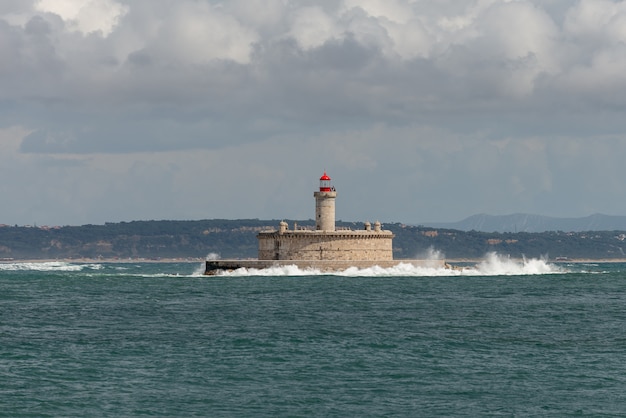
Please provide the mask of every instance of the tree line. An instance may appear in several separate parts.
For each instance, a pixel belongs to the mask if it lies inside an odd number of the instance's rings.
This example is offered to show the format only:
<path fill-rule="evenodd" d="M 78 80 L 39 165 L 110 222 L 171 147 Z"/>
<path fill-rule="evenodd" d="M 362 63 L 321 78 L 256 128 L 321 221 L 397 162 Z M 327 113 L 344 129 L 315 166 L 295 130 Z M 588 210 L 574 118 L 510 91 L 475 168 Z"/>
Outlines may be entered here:
<path fill-rule="evenodd" d="M 8 226 L 0 226 L 0 259 L 9 259 L 134 258 L 200 258 L 212 253 L 217 254 L 223 258 L 254 258 L 258 255 L 256 235 L 260 230 L 276 229 L 280 220 L 241 219 L 237 220 L 214 219 L 193 221 L 138 221 L 52 228 Z M 442 229 L 396 223 L 390 223 L 383 226 L 395 234 L 393 245 L 394 257 L 398 259 L 420 257 L 432 250 L 440 251 L 446 258 L 480 258 L 490 251 L 513 257 L 529 257 L 609 259 L 626 258 L 625 247 L 626 231 L 603 231 L 571 232 L 555 231 L 536 233 L 504 233 Z M 304 228 L 316 225 L 313 220 L 287 220 L 291 228 L 296 223 Z M 337 221 L 337 227 L 362 229 L 362 223 Z"/>

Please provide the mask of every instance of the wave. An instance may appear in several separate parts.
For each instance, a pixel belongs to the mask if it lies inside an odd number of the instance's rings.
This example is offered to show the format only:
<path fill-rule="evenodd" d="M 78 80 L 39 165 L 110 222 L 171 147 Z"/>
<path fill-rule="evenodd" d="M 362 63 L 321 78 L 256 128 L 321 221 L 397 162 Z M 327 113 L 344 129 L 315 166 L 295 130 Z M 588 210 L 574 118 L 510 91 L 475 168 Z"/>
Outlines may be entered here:
<path fill-rule="evenodd" d="M 481 275 L 493 276 L 510 275 L 530 275 L 561 274 L 569 272 L 562 267 L 549 263 L 546 259 L 540 258 L 536 258 L 517 260 L 501 256 L 496 253 L 488 253 L 483 260 L 476 265 L 475 270 Z"/>
<path fill-rule="evenodd" d="M 527 259 L 517 260 L 501 256 L 495 253 L 490 253 L 485 256 L 483 260 L 475 264 L 461 267 L 442 268 L 438 262 L 434 267 L 423 266 L 419 267 L 399 260 L 398 264 L 392 267 L 384 268 L 376 266 L 368 268 L 351 268 L 338 272 L 323 272 L 317 269 L 307 268 L 300 268 L 294 265 L 277 266 L 264 269 L 240 269 L 230 272 L 222 272 L 220 276 L 240 277 L 245 276 L 331 276 L 354 277 L 413 277 L 478 276 L 529 275 L 555 274 L 568 272 L 565 267 L 554 265 L 543 259 Z M 142 277 L 204 277 L 204 262 L 188 273 L 155 271 L 156 265 L 150 264 L 150 271 L 146 272 L 143 265 L 111 265 L 95 263 L 74 263 L 58 261 L 47 261 L 45 262 L 10 262 L 0 263 L 0 271 L 78 272 L 92 274 L 116 276 L 120 275 Z M 433 260 L 442 260 L 441 254 L 437 252 L 429 253 Z"/>
<path fill-rule="evenodd" d="M 495 253 L 488 253 L 484 259 L 472 266 L 447 268 L 441 267 L 420 267 L 407 263 L 400 262 L 395 267 L 383 268 L 377 266 L 362 269 L 356 268 L 350 268 L 340 272 L 323 272 L 317 269 L 302 269 L 294 265 L 277 266 L 264 269 L 248 269 L 244 268 L 229 272 L 222 272 L 219 276 L 231 276 L 235 277 L 250 276 L 310 276 L 327 275 L 347 277 L 434 277 L 439 276 L 443 277 L 456 276 L 508 276 L 558 274 L 568 273 L 564 268 L 550 263 L 543 259 L 527 259 L 517 260 L 501 256 Z"/>
<path fill-rule="evenodd" d="M 76 264 L 65 262 L 50 261 L 48 262 L 26 262 L 4 263 L 0 263 L 0 271 L 48 271 L 71 272 L 83 271 L 84 269 L 97 270 L 104 268 L 101 264 Z"/>

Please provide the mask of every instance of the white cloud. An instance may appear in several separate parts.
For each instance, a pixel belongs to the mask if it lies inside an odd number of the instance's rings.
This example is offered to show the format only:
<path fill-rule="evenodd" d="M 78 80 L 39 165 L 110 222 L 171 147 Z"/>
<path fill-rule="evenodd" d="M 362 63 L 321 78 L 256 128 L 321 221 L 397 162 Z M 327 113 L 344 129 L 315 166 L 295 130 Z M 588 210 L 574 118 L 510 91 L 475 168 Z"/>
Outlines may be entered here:
<path fill-rule="evenodd" d="M 549 71 L 556 66 L 555 45 L 558 40 L 558 29 L 548 14 L 530 2 L 519 2 L 499 3 L 488 9 L 474 22 L 478 30 L 482 30 L 482 36 L 488 39 L 486 46 L 491 49 L 488 53 L 508 59 L 514 60 L 527 57 L 531 55 L 536 57 L 543 70 Z"/>
<path fill-rule="evenodd" d="M 216 59 L 232 60 L 239 63 L 245 63 L 249 62 L 252 45 L 258 38 L 254 30 L 246 27 L 239 23 L 235 17 L 224 12 L 218 8 L 199 2 L 178 4 L 162 22 L 158 35 L 148 47 L 149 52 L 156 54 L 157 60 L 160 54 L 165 53 L 173 63 L 181 62 L 188 64 L 206 63 Z"/>
<path fill-rule="evenodd" d="M 287 13 L 289 9 L 287 0 L 230 0 L 222 5 L 225 10 L 229 11 L 241 21 L 246 23 L 252 27 L 256 27 L 268 32 L 273 33 L 281 30 L 282 20 Z"/>
<path fill-rule="evenodd" d="M 354 34 L 356 38 L 365 43 L 380 46 L 387 55 L 396 55 L 404 59 L 412 59 L 418 57 L 428 57 L 433 42 L 430 34 L 423 24 L 413 5 L 404 1 L 393 0 L 389 1 L 375 0 L 360 1 L 350 0 L 344 0 L 339 12 L 348 23 L 346 29 Z M 365 12 L 361 16 L 358 11 Z M 379 30 L 371 30 L 376 26 Z"/>
<path fill-rule="evenodd" d="M 564 26 L 566 33 L 576 38 L 577 41 L 585 43 L 589 42 L 600 43 L 607 42 L 610 44 L 621 42 L 626 42 L 626 2 L 622 1 L 600 0 L 581 0 L 567 11 Z"/>
<path fill-rule="evenodd" d="M 109 36 L 121 19 L 128 11 L 129 7 L 113 0 L 39 0 L 35 6 L 35 10 L 39 12 L 44 12 L 53 13 L 61 17 L 67 24 L 69 28 L 87 34 L 95 32 L 100 32 L 104 37 Z"/>
<path fill-rule="evenodd" d="M 626 213 L 619 161 L 626 157 L 623 141 L 626 88 L 626 2 L 602 0 L 462 0 L 456 1 L 400 0 L 383 1 L 197 0 L 7 0 L 0 4 L 0 119 L 3 178 L 19 178 L 21 184 L 3 186 L 40 216 L 25 215 L 28 223 L 54 213 L 88 221 L 124 219 L 124 213 L 106 202 L 120 198 L 128 202 L 128 218 L 185 217 L 220 216 L 309 216 L 307 199 L 301 206 L 287 198 L 306 183 L 298 174 L 331 168 L 342 186 L 343 203 L 357 218 L 374 216 L 362 210 L 373 186 L 397 206 L 371 208 L 377 218 L 397 219 L 454 220 L 478 212 L 528 211 L 547 214 L 585 215 L 587 210 Z M 206 188 L 206 178 L 219 178 L 227 197 L 218 203 L 195 195 Z M 254 184 L 274 181 L 282 194 L 278 203 Z M 597 203 L 576 202 L 573 183 L 584 185 L 580 193 L 594 196 Z M 175 196 L 167 205 L 155 203 L 160 183 L 162 195 Z M 581 174 L 587 155 L 593 163 L 585 179 Z M 602 184 L 611 184 L 606 200 L 599 196 Z M 12 218 L 19 219 L 23 210 L 12 204 Z M 289 208 L 290 213 L 277 213 L 276 208 Z M 191 205 L 170 204 L 177 199 Z M 68 201 L 82 201 L 75 209 Z"/>
<path fill-rule="evenodd" d="M 293 13 L 293 19 L 289 35 L 294 37 L 302 48 L 308 49 L 318 47 L 330 40 L 338 37 L 342 35 L 340 28 L 336 24 L 334 19 L 327 15 L 324 10 L 318 7 L 305 7 L 297 10 Z"/>
<path fill-rule="evenodd" d="M 413 14 L 413 10 L 410 3 L 404 1 L 392 0 L 343 0 L 343 9 L 348 10 L 352 8 L 361 8 L 370 16 L 376 18 L 380 18 L 399 24 L 407 24 L 412 20 Z"/>

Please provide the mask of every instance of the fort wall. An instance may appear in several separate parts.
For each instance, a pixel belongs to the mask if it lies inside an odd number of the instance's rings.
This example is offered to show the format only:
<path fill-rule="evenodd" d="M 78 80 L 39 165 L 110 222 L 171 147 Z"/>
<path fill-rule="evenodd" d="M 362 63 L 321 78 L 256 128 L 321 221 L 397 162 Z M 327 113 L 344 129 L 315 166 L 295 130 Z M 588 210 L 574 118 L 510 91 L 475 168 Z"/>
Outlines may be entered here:
<path fill-rule="evenodd" d="M 394 236 L 390 231 L 290 231 L 283 230 L 274 232 L 262 232 L 257 235 L 259 243 L 258 260 L 350 260 L 354 261 L 363 260 L 393 260 L 392 240 Z"/>
<path fill-rule="evenodd" d="M 276 266 L 296 265 L 301 268 L 312 268 L 324 271 L 339 271 L 354 267 L 361 269 L 376 266 L 385 268 L 395 266 L 401 263 L 406 263 L 421 267 L 446 267 L 446 263 L 441 260 L 412 260 L 394 261 L 392 242 L 394 236 L 391 231 L 382 230 L 380 222 L 376 221 L 373 225 L 365 221 L 363 230 L 356 231 L 345 229 L 337 230 L 335 223 L 335 202 L 337 195 L 335 188 L 331 185 L 329 176 L 325 172 L 321 178 L 319 191 L 314 192 L 316 207 L 315 230 L 299 229 L 295 226 L 291 231 L 285 221 L 280 222 L 278 231 L 263 231 L 258 233 L 258 260 L 207 260 L 205 274 L 217 274 L 221 271 L 245 268 L 254 268 L 261 269 Z"/>

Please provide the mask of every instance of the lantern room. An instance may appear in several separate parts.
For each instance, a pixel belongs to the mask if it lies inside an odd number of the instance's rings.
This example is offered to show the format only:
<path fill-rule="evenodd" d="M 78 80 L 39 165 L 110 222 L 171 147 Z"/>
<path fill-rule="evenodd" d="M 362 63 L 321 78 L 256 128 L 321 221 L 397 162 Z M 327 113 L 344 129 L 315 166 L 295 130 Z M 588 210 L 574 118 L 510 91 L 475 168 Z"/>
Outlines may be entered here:
<path fill-rule="evenodd" d="M 331 178 L 327 175 L 325 171 L 322 177 L 320 177 L 320 192 L 330 192 L 331 190 Z"/>

